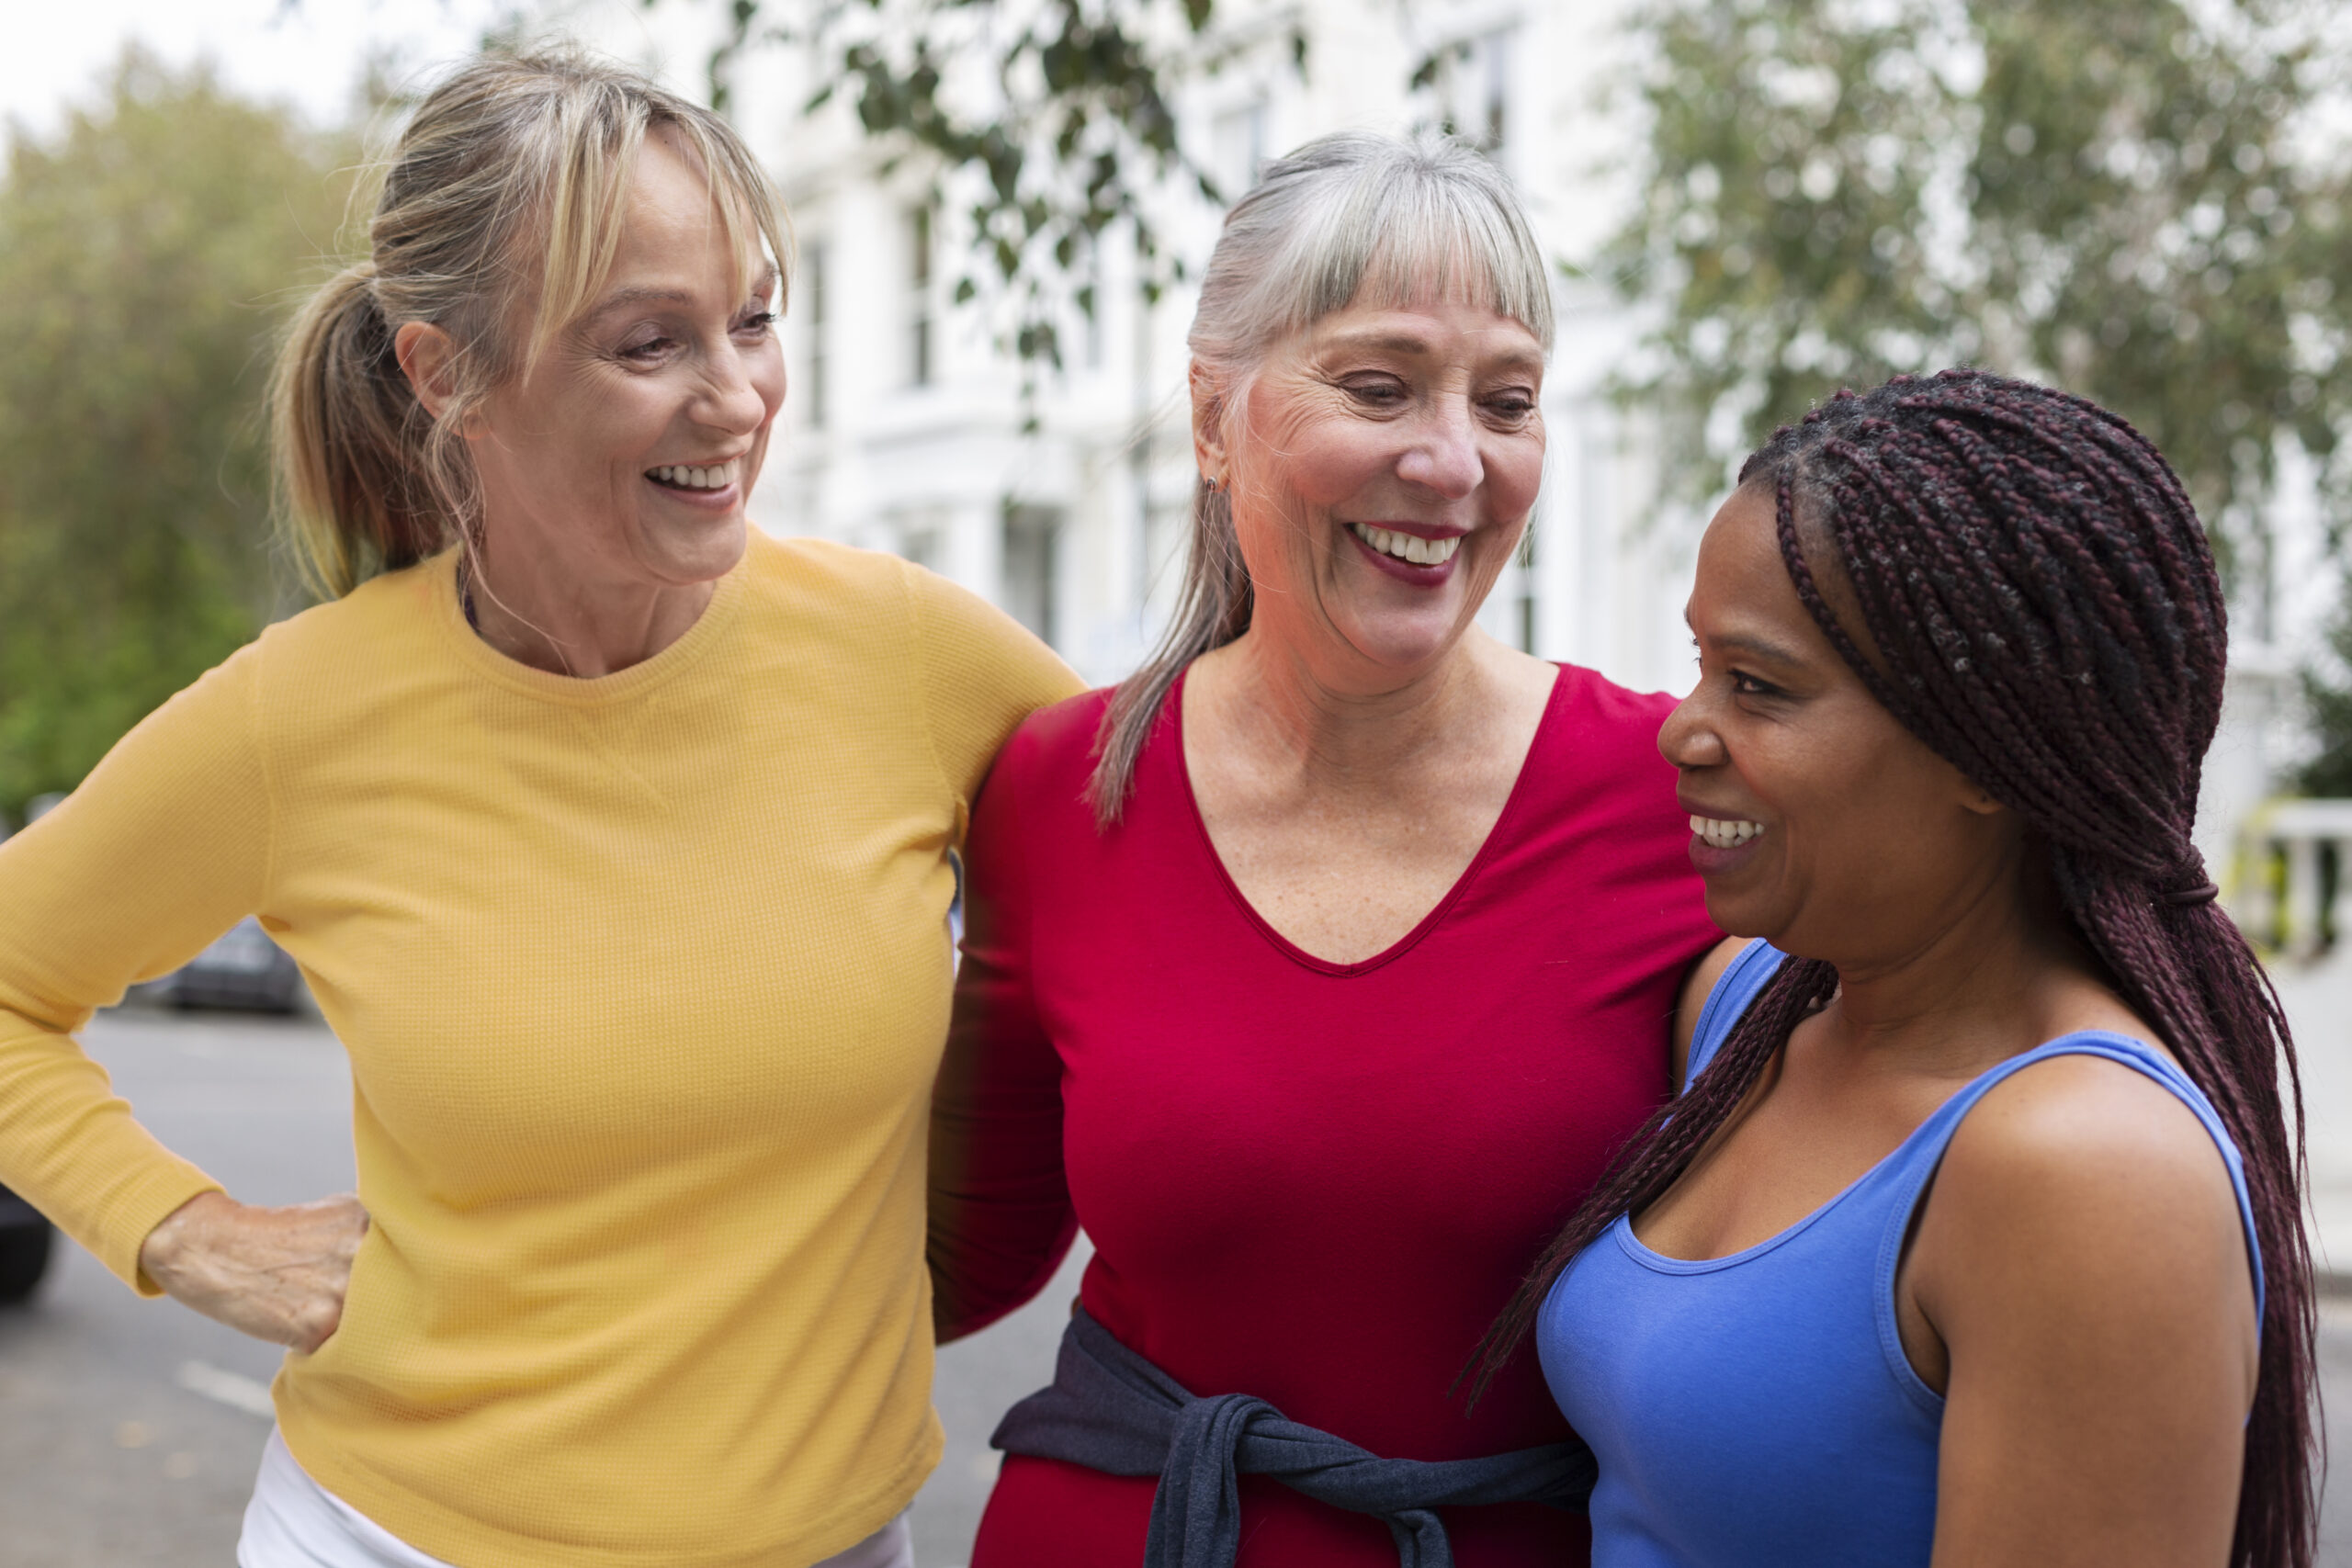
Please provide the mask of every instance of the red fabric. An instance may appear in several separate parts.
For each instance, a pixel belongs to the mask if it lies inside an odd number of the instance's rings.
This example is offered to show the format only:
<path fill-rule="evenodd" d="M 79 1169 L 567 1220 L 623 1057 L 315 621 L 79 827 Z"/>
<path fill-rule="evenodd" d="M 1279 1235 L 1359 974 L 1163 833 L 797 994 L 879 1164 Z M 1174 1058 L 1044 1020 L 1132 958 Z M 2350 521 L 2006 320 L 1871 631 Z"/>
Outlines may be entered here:
<path fill-rule="evenodd" d="M 1081 798 L 1106 694 L 1093 693 L 1032 716 L 1000 759 L 976 807 L 968 846 L 967 924 L 954 1033 L 933 1110 L 932 1257 L 944 1332 L 969 1333 L 1037 1292 L 1081 1224 L 1096 1247 L 1081 1297 L 1101 1324 L 1198 1394 L 1245 1392 L 1379 1454 L 1435 1460 L 1477 1456 L 1563 1439 L 1568 1432 L 1528 1350 L 1470 1416 L 1448 1389 L 1519 1279 L 1627 1134 L 1666 1094 L 1669 1021 L 1681 977 L 1713 941 L 1656 733 L 1671 703 L 1564 668 L 1517 785 L 1487 842 L 1448 897 L 1393 949 L 1352 966 L 1322 963 L 1284 942 L 1248 907 L 1215 856 L 1182 767 L 1178 699 L 1152 735 L 1123 823 L 1099 834 Z M 980 1527 L 972 1568 L 1133 1568 L 1142 1552 L 1154 1482 L 1010 1457 Z M 1386 1527 L 1245 1476 L 1240 1568 L 1394 1568 Z M 1588 1558 L 1585 1521 L 1530 1504 L 1449 1512 L 1460 1568 L 1558 1568 Z"/>

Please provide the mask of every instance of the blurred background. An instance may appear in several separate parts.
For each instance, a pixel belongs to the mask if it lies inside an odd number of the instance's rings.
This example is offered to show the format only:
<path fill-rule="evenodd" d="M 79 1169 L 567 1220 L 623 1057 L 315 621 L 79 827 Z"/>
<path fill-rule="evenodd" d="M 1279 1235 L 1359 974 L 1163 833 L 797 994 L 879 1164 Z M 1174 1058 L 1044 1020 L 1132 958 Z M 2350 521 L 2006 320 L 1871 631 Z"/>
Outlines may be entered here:
<path fill-rule="evenodd" d="M 1529 543 L 1484 613 L 1497 636 L 1639 687 L 1683 690 L 1693 672 L 1679 615 L 1699 528 L 1751 444 L 1836 388 L 1964 362 L 2053 381 L 2119 409 L 2156 440 L 2189 484 L 2228 570 L 2233 608 L 2229 710 L 2210 765 L 2199 837 L 2232 910 L 2266 951 L 2301 1043 L 2317 1244 L 2352 1276 L 2352 636 L 2342 592 L 2352 475 L 2352 37 L 2318 0 L 78 0 L 8 7 L 0 82 L 0 833 L 39 814 L 150 708 L 302 601 L 268 539 L 260 395 L 275 335 L 297 300 L 350 254 L 369 159 L 437 69 L 471 48 L 570 37 L 640 64 L 735 117 L 785 188 L 798 234 L 785 333 L 792 386 L 753 514 L 772 533 L 821 535 L 906 555 L 995 599 L 1100 682 L 1136 663 L 1173 598 L 1193 478 L 1182 400 L 1192 287 L 1224 209 L 1274 155 L 1329 130 L 1437 125 L 1474 141 L 1517 181 L 1556 268 L 1562 330 L 1544 393 L 1550 468 Z M 28 1303 L 0 1314 L 0 1560 L 15 1564 L 224 1562 L 266 1424 L 269 1354 L 176 1310 L 137 1303 L 62 1245 Z M 260 1201 L 291 1201 L 349 1183 L 348 1078 L 315 1020 L 146 1009 L 102 1017 L 89 1042 L 159 1132 Z M 951 1454 L 916 1514 L 924 1568 L 960 1565 L 992 1467 L 982 1439 L 998 1412 L 1045 1376 L 1069 1275 L 1035 1309 L 942 1359 Z M 297 1006 L 264 939 L 245 931 L 152 1001 Z M 2352 1330 L 2329 1308 L 2330 1388 L 2352 1367 Z M 2352 1563 L 2352 1531 L 2330 1510 L 2331 1561 Z"/>

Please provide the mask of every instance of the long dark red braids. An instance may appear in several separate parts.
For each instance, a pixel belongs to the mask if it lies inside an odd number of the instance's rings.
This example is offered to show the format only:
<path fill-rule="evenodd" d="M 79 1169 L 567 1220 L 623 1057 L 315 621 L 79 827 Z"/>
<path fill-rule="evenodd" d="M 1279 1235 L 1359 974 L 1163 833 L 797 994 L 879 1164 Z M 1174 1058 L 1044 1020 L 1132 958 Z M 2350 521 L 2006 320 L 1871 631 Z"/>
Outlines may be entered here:
<path fill-rule="evenodd" d="M 2191 837 L 2202 760 L 2219 721 L 2226 652 L 2224 600 L 2202 525 L 2167 461 L 2126 422 L 2081 398 L 1978 371 L 1950 371 L 1839 396 L 1777 434 L 1743 466 L 1741 483 L 1774 487 L 1781 557 L 1800 596 L 1840 655 L 1905 728 L 2039 830 L 2065 910 L 2127 1002 L 2146 1020 L 2217 1110 L 2242 1154 L 2268 1289 L 2232 1562 L 2245 1568 L 2309 1568 L 2315 1548 L 2312 1278 L 2301 1217 L 2301 1104 L 2290 1032 L 2266 976 L 2237 928 L 2219 908 Z M 1617 1220 L 1661 1195 L 1738 1106 L 1799 1021 L 1835 992 L 1838 976 L 1826 962 L 1787 962 L 1687 1093 L 1650 1117 L 1550 1246 L 1479 1348 L 1480 1389 L 1524 1337 L 1544 1296 L 1574 1256 Z M 1804 543 L 1834 553 L 1875 658 L 1825 600 Z"/>

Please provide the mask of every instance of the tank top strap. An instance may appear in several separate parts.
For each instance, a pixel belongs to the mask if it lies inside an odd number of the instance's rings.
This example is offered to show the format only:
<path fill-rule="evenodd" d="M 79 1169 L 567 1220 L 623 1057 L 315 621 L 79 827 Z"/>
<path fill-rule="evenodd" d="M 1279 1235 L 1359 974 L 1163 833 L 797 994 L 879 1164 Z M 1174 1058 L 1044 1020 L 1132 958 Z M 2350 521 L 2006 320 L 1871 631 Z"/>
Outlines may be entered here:
<path fill-rule="evenodd" d="M 1708 994 L 1696 1022 L 1683 1086 L 1686 1089 L 1711 1061 L 1751 1004 L 1785 962 L 1786 955 L 1761 939 L 1751 942 L 1735 957 Z"/>
<path fill-rule="evenodd" d="M 2266 1299 L 2265 1271 L 2241 1153 L 2208 1098 L 2167 1055 L 2143 1041 L 2106 1031 L 2083 1031 L 2064 1035 L 2000 1063 L 1973 1080 L 1939 1107 L 1871 1176 L 1894 1190 L 1888 1227 L 1881 1247 L 1879 1303 L 1885 1331 L 1893 1332 L 1893 1277 L 1920 1195 L 1965 1116 L 1989 1091 L 2017 1073 L 2045 1060 L 2065 1055 L 2096 1055 L 2136 1070 L 2167 1089 L 2195 1115 L 2214 1144 L 2230 1178 L 2245 1232 L 2259 1324 Z"/>

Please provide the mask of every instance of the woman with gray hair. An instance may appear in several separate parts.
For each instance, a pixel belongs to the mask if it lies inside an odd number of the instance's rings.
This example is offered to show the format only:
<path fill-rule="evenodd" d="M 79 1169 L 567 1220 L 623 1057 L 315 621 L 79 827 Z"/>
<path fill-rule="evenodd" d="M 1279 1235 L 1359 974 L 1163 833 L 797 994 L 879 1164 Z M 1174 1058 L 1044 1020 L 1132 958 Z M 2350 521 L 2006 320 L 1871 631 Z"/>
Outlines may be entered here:
<path fill-rule="evenodd" d="M 780 205 L 753 156 L 724 121 L 624 68 L 562 54 L 472 60 L 423 98 L 390 156 L 364 258 L 325 286 L 296 322 L 277 380 L 277 444 L 293 538 L 330 601 L 270 628 L 124 738 L 68 802 L 0 849 L 0 1174 L 130 1283 L 290 1348 L 238 1558 L 243 1568 L 909 1567 L 906 1507 L 939 1455 L 922 1250 L 922 1112 L 950 1010 L 952 852 L 988 762 L 1022 715 L 1077 685 L 1043 645 L 976 599 L 893 558 L 757 533 L 745 513 L 786 386 L 775 330 L 789 254 Z M 130 981 L 172 969 L 250 912 L 297 958 L 352 1064 L 357 1195 L 278 1209 L 241 1204 L 140 1128 L 73 1033 Z"/>
<path fill-rule="evenodd" d="M 965 966 L 933 1112 L 931 1254 L 941 1336 L 971 1333 L 1039 1290 L 1081 1224 L 1096 1246 L 1053 1387 L 1017 1406 L 996 1435 L 1008 1456 L 978 1537 L 974 1567 L 1372 1568 L 1389 1562 L 1523 1568 L 1583 1561 L 1589 1463 L 1523 1355 L 1466 1417 L 1453 1382 L 1547 1237 L 1669 1088 L 1669 1020 L 1687 976 L 1714 942 L 1655 736 L 1671 704 L 1510 649 L 1475 620 L 1526 528 L 1544 463 L 1541 388 L 1554 323 L 1546 266 L 1506 182 L 1475 152 L 1442 140 L 1323 139 L 1276 164 L 1230 214 L 1205 276 L 1191 343 L 1196 524 L 1182 608 L 1156 656 L 1129 682 L 1033 715 L 1004 751 L 974 813 Z"/>

